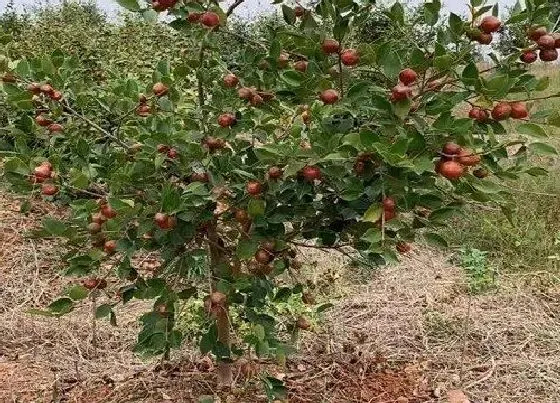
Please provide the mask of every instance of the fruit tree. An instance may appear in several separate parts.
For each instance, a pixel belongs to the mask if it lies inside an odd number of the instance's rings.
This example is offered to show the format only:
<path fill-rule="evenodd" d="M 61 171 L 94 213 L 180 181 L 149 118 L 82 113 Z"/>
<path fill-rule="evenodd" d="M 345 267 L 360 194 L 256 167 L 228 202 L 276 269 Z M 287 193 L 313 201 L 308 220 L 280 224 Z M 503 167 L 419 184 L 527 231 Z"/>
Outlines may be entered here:
<path fill-rule="evenodd" d="M 157 0 L 148 4 L 130 0 L 117 0 L 123 6 L 153 21 L 162 12 L 164 21 L 185 38 L 184 61 L 176 65 L 160 60 L 149 82 L 114 70 L 102 81 L 76 79 L 80 66 L 77 56 L 52 49 L 19 61 L 1 55 L 2 101 L 7 110 L 1 134 L 9 148 L 4 153 L 4 177 L 15 191 L 70 205 L 70 215 L 62 220 L 46 216 L 36 235 L 64 240 L 66 271 L 76 284 L 41 313 L 58 316 L 67 313 L 86 296 L 108 300 L 96 312 L 116 324 L 115 306 L 133 298 L 155 300 L 152 310 L 140 317 L 143 327 L 137 342 L 137 351 L 168 355 L 171 348 L 180 346 L 183 337 L 176 325 L 176 307 L 185 299 L 202 299 L 206 320 L 197 340 L 203 353 L 211 352 L 218 362 L 218 380 L 225 385 L 231 384 L 231 364 L 251 348 L 260 356 L 274 355 L 282 360 L 288 349 L 283 333 L 309 329 L 310 323 L 306 316 L 285 317 L 275 310 L 275 305 L 295 295 L 313 306 L 314 296 L 298 278 L 298 251 L 307 246 L 360 257 L 377 264 L 394 261 L 417 238 L 444 246 L 446 241 L 435 231 L 468 204 L 498 204 L 508 216 L 508 191 L 501 181 L 545 173 L 545 169 L 529 166 L 529 155 L 556 155 L 556 151 L 546 140 L 549 125 L 560 125 L 559 113 L 538 108 L 538 100 L 557 96 L 537 93 L 547 89 L 548 79 L 532 76 L 529 63 L 557 60 L 560 34 L 547 31 L 548 1 L 527 0 L 527 6 L 505 22 L 498 20 L 498 8 L 471 0 L 469 19 L 453 14 L 442 20 L 439 0 L 424 3 L 420 17 L 411 22 L 401 4 L 379 11 L 368 1 L 320 0 L 312 7 L 288 2 L 278 5 L 286 24 L 270 29 L 261 39 L 242 38 L 227 26 L 234 8 L 244 5 L 238 0 L 226 10 L 213 1 Z M 494 55 L 485 45 L 498 38 L 503 24 L 519 25 L 526 33 L 524 46 L 509 55 Z M 355 37 L 371 12 L 380 12 L 389 22 L 389 33 L 373 43 L 358 43 Z M 151 274 L 139 271 L 134 257 L 147 251 L 159 252 L 163 265 Z M 492 66 L 480 68 L 476 57 L 482 48 Z M 428 40 L 415 42 L 412 24 Z M 226 50 L 237 62 L 229 65 L 221 56 Z M 243 44 L 243 48 L 227 49 L 229 39 Z M 11 38 L 1 37 L 8 50 Z M 236 332 L 243 325 L 244 337 Z"/>

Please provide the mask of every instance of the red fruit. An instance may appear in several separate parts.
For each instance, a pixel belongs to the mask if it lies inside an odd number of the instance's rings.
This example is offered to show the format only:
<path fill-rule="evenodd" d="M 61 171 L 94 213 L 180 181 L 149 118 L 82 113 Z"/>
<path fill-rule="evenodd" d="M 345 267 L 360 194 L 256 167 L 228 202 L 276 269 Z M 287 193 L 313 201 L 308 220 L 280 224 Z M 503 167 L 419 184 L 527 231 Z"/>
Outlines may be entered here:
<path fill-rule="evenodd" d="M 321 178 L 321 172 L 319 167 L 315 166 L 305 166 L 302 170 L 302 174 L 305 181 L 313 183 L 316 180 L 320 180 Z"/>
<path fill-rule="evenodd" d="M 225 76 L 224 75 L 223 81 L 224 85 L 229 88 L 233 88 L 236 87 L 239 82 L 239 81 L 238 77 L 234 74 L 232 73 L 230 73 Z"/>
<path fill-rule="evenodd" d="M 253 89 L 247 87 L 243 87 L 238 90 L 238 94 L 239 98 L 247 100 L 250 100 L 253 96 L 255 92 Z"/>
<path fill-rule="evenodd" d="M 298 17 L 302 17 L 305 13 L 305 8 L 299 5 L 297 5 L 294 9 L 295 16 Z"/>
<path fill-rule="evenodd" d="M 402 254 L 409 252 L 412 248 L 410 244 L 405 242 L 398 242 L 396 246 L 396 248 L 399 253 L 404 253 Z"/>
<path fill-rule="evenodd" d="M 536 41 L 542 36 L 547 34 L 548 32 L 546 27 L 542 26 L 538 26 L 536 27 L 532 27 L 529 31 L 528 35 L 531 40 Z"/>
<path fill-rule="evenodd" d="M 164 11 L 166 9 L 158 2 L 160 1 L 153 1 L 152 4 L 153 9 L 158 12 Z"/>
<path fill-rule="evenodd" d="M 209 179 L 208 173 L 204 172 L 195 172 L 191 174 L 190 179 L 191 182 L 199 182 L 206 183 L 210 180 Z"/>
<path fill-rule="evenodd" d="M 480 155 L 474 154 L 473 150 L 467 149 L 463 149 L 460 153 L 457 162 L 464 166 L 474 166 L 480 163 L 481 159 Z"/>
<path fill-rule="evenodd" d="M 88 224 L 87 228 L 89 232 L 93 234 L 98 233 L 101 231 L 101 224 L 100 224 L 96 222 L 92 222 Z"/>
<path fill-rule="evenodd" d="M 396 206 L 396 201 L 391 197 L 385 197 L 382 201 L 383 207 L 385 210 L 389 210 L 391 211 L 395 210 Z"/>
<path fill-rule="evenodd" d="M 96 213 L 92 214 L 91 220 L 93 223 L 102 224 L 107 221 L 107 218 L 101 213 Z"/>
<path fill-rule="evenodd" d="M 204 26 L 209 27 L 214 27 L 219 25 L 220 24 L 220 20 L 219 15 L 213 12 L 206 12 L 200 17 L 200 21 Z"/>
<path fill-rule="evenodd" d="M 390 96 L 391 101 L 397 101 L 406 99 L 412 96 L 412 90 L 410 87 L 399 84 L 393 88 L 391 94 L 391 98 Z"/>
<path fill-rule="evenodd" d="M 268 175 L 269 179 L 273 179 L 273 180 L 281 178 L 283 174 L 283 170 L 280 167 L 276 166 L 272 166 L 268 168 Z"/>
<path fill-rule="evenodd" d="M 169 229 L 174 228 L 176 224 L 176 220 L 175 217 L 170 216 L 164 213 L 159 212 L 154 215 L 154 220 L 157 226 L 161 229 Z"/>
<path fill-rule="evenodd" d="M 526 50 L 521 54 L 520 59 L 522 61 L 529 64 L 534 62 L 537 60 L 537 56 L 538 57 L 536 52 L 532 50 Z"/>
<path fill-rule="evenodd" d="M 52 124 L 53 122 L 52 120 L 41 114 L 37 116 L 36 116 L 35 120 L 36 124 L 42 127 L 46 127 Z"/>
<path fill-rule="evenodd" d="M 117 242 L 114 240 L 109 240 L 104 243 L 104 249 L 107 254 L 111 254 L 115 252 L 117 246 Z"/>
<path fill-rule="evenodd" d="M 260 182 L 256 181 L 251 181 L 246 184 L 246 192 L 253 196 L 256 196 L 261 194 L 263 190 L 263 188 Z"/>
<path fill-rule="evenodd" d="M 286 53 L 281 53 L 278 58 L 277 60 L 277 64 L 280 69 L 283 69 L 287 67 L 289 63 L 289 55 Z"/>
<path fill-rule="evenodd" d="M 236 221 L 242 224 L 246 223 L 249 219 L 249 216 L 246 210 L 239 209 L 235 211 L 235 217 Z"/>
<path fill-rule="evenodd" d="M 549 62 L 557 60 L 558 56 L 558 51 L 555 49 L 542 49 L 544 50 L 540 50 L 539 55 L 540 59 L 545 62 Z"/>
<path fill-rule="evenodd" d="M 167 154 L 166 154 L 168 158 L 173 159 L 177 158 L 178 154 L 177 150 L 174 148 L 170 148 L 167 152 Z"/>
<path fill-rule="evenodd" d="M 200 21 L 202 14 L 203 13 L 194 12 L 190 12 L 187 17 L 187 20 L 191 23 L 197 23 Z"/>
<path fill-rule="evenodd" d="M 496 17 L 491 15 L 484 17 L 479 27 L 484 33 L 489 34 L 498 31 L 501 25 L 501 24 L 500 20 Z"/>
<path fill-rule="evenodd" d="M 326 104 L 328 105 L 336 103 L 339 99 L 339 94 L 336 90 L 332 89 L 328 89 L 323 91 L 322 91 L 320 95 L 320 99 Z"/>
<path fill-rule="evenodd" d="M 464 166 L 459 163 L 455 161 L 446 161 L 441 163 L 438 170 L 440 174 L 448 179 L 453 180 L 458 178 L 462 176 L 464 172 Z"/>
<path fill-rule="evenodd" d="M 340 45 L 339 42 L 333 39 L 327 39 L 325 40 L 324 40 L 321 46 L 322 51 L 326 54 L 331 54 L 338 53 L 340 49 Z"/>
<path fill-rule="evenodd" d="M 50 178 L 52 169 L 49 165 L 43 164 L 40 165 L 34 168 L 34 174 L 36 177 L 43 178 Z"/>
<path fill-rule="evenodd" d="M 222 127 L 224 128 L 233 126 L 236 122 L 236 118 L 235 115 L 228 113 L 224 114 L 223 114 L 218 117 L 218 124 Z"/>
<path fill-rule="evenodd" d="M 544 35 L 542 35 L 537 41 L 538 46 L 542 49 L 554 49 L 555 47 L 555 40 L 553 36 L 548 34 Z"/>
<path fill-rule="evenodd" d="M 528 112 L 525 103 L 521 102 L 512 102 L 514 103 L 510 103 L 511 109 L 511 118 L 518 119 L 522 119 L 527 117 L 528 116 Z"/>
<path fill-rule="evenodd" d="M 56 90 L 55 91 L 54 90 L 50 96 L 51 99 L 55 101 L 59 101 L 63 98 L 63 94 L 60 91 Z"/>
<path fill-rule="evenodd" d="M 208 147 L 209 151 L 214 151 L 225 147 L 225 142 L 223 139 L 210 136 L 209 136 L 205 138 L 204 142 L 207 147 Z"/>
<path fill-rule="evenodd" d="M 36 95 L 40 94 L 41 90 L 41 88 L 40 84 L 34 82 L 29 84 L 28 83 L 27 90 L 30 92 L 35 95 Z"/>
<path fill-rule="evenodd" d="M 166 145 L 162 144 L 158 144 L 156 149 L 158 153 L 166 153 L 169 149 L 170 148 Z"/>
<path fill-rule="evenodd" d="M 56 194 L 59 190 L 57 186 L 53 184 L 47 183 L 43 183 L 41 189 L 43 194 L 46 195 L 51 196 Z"/>
<path fill-rule="evenodd" d="M 366 164 L 362 161 L 356 161 L 354 164 L 353 168 L 354 172 L 358 175 L 362 175 L 365 171 L 366 167 Z"/>
<path fill-rule="evenodd" d="M 309 330 L 311 327 L 311 325 L 306 317 L 302 316 L 299 316 L 296 322 L 296 327 L 303 330 Z"/>
<path fill-rule="evenodd" d="M 169 8 L 173 7 L 177 2 L 177 0 L 157 0 L 161 6 L 162 7 L 166 9 Z"/>
<path fill-rule="evenodd" d="M 301 60 L 294 63 L 294 70 L 301 72 L 306 72 L 308 66 L 308 62 L 304 60 Z"/>
<path fill-rule="evenodd" d="M 482 33 L 478 36 L 477 40 L 480 44 L 487 45 L 491 43 L 493 38 L 492 35 L 493 34 L 486 33 Z"/>
<path fill-rule="evenodd" d="M 359 63 L 360 58 L 358 53 L 357 50 L 353 49 L 347 49 L 342 52 L 340 58 L 341 56 L 341 62 L 345 65 L 349 66 L 353 66 Z"/>
<path fill-rule="evenodd" d="M 417 74 L 413 69 L 407 68 L 406 68 L 399 73 L 399 80 L 406 86 L 407 86 L 413 83 L 417 80 Z"/>
<path fill-rule="evenodd" d="M 148 100 L 146 96 L 144 95 L 146 94 L 140 93 L 138 99 L 139 104 L 145 104 L 147 101 Z"/>
<path fill-rule="evenodd" d="M 117 216 L 117 212 L 108 204 L 104 204 L 101 208 L 100 211 L 102 215 L 109 219 L 115 218 Z"/>
<path fill-rule="evenodd" d="M 258 249 L 256 253 L 255 254 L 255 260 L 259 263 L 265 265 L 269 263 L 273 258 L 273 256 L 268 250 L 264 249 Z"/>
<path fill-rule="evenodd" d="M 105 279 L 93 278 L 88 278 L 83 280 L 82 281 L 82 285 L 86 288 L 90 290 L 95 289 L 103 289 L 107 287 L 107 283 Z"/>
<path fill-rule="evenodd" d="M 511 113 L 512 108 L 511 107 L 509 103 L 505 102 L 500 102 L 492 109 L 491 114 L 493 119 L 496 120 L 504 120 L 509 118 Z"/>
<path fill-rule="evenodd" d="M 488 170 L 487 170 L 484 168 L 479 168 L 473 171 L 473 173 L 474 176 L 481 179 L 487 177 L 489 174 Z"/>
<path fill-rule="evenodd" d="M 555 32 L 551 34 L 553 37 L 555 41 L 555 48 L 560 48 L 560 34 L 559 32 Z"/>
<path fill-rule="evenodd" d="M 385 222 L 387 222 L 395 218 L 397 213 L 396 212 L 395 210 L 385 210 L 385 209 L 383 210 L 385 217 Z"/>
<path fill-rule="evenodd" d="M 264 101 L 263 97 L 257 94 L 254 94 L 251 98 L 250 100 L 250 104 L 255 107 L 256 107 L 263 104 L 264 102 Z"/>
<path fill-rule="evenodd" d="M 141 106 L 140 104 L 136 110 L 136 113 L 137 115 L 142 117 L 146 117 L 150 115 L 151 111 L 150 107 L 148 105 L 142 104 Z"/>
<path fill-rule="evenodd" d="M 161 97 L 167 94 L 168 90 L 168 87 L 164 84 L 162 82 L 158 82 L 154 84 L 152 89 L 154 93 L 157 97 Z"/>
<path fill-rule="evenodd" d="M 488 113 L 484 109 L 477 107 L 473 107 L 469 112 L 469 117 L 477 121 L 481 122 L 485 122 L 488 118 Z"/>
<path fill-rule="evenodd" d="M 46 95 L 50 96 L 54 91 L 53 87 L 49 84 L 43 84 L 40 88 L 41 92 Z"/>
<path fill-rule="evenodd" d="M 50 124 L 47 128 L 50 133 L 51 134 L 55 134 L 63 132 L 63 127 L 62 125 L 57 123 L 52 123 L 54 124 Z"/>

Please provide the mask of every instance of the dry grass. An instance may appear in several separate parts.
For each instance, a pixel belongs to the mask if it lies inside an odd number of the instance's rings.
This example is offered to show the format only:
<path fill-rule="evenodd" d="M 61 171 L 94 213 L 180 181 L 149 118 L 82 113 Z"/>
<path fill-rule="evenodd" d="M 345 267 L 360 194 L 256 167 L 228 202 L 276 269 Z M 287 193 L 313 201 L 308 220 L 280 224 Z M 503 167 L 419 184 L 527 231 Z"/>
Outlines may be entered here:
<path fill-rule="evenodd" d="M 501 275 L 498 291 L 493 294 L 468 297 L 462 271 L 448 263 L 440 253 L 423 249 L 406 256 L 400 265 L 376 271 L 368 285 L 356 285 L 352 278 L 355 273 L 348 269 L 332 291 L 342 297 L 329 314 L 322 331 L 307 334 L 300 344 L 301 351 L 284 369 L 263 362 L 261 368 L 286 379 L 291 402 L 397 402 L 428 402 L 445 401 L 445 390 L 462 388 L 474 402 L 560 402 L 560 283 L 550 272 Z M 157 361 L 143 362 L 131 352 L 137 330 L 136 317 L 148 307 L 141 302 L 118 310 L 119 327 L 114 328 L 102 321 L 98 324 L 99 347 L 95 355 L 90 340 L 90 308 L 87 304 L 59 320 L 26 315 L 27 308 L 45 306 L 69 283 L 57 273 L 57 244 L 51 241 L 32 241 L 21 237 L 51 206 L 38 201 L 31 216 L 25 219 L 19 212 L 18 201 L 4 194 L 0 198 L 3 256 L 0 267 L 0 297 L 3 303 L 0 316 L 0 401 L 13 402 L 135 402 L 194 401 L 202 394 L 218 393 L 212 371 L 201 371 L 199 359 L 187 351 L 178 352 L 169 365 L 161 366 Z M 345 260 L 316 251 L 306 251 L 306 261 L 317 262 L 316 281 L 327 273 L 340 272 Z M 242 402 L 266 401 L 259 383 L 253 381 L 237 387 L 221 401 Z"/>

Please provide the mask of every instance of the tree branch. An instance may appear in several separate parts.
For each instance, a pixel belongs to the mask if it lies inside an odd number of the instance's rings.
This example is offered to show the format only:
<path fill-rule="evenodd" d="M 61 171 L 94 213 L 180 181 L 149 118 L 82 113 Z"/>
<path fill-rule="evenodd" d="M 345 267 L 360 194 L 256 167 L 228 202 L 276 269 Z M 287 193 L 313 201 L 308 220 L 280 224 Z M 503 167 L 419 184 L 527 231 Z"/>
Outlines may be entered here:
<path fill-rule="evenodd" d="M 242 4 L 245 0 L 235 0 L 235 1 L 228 9 L 226 13 L 226 16 L 229 17 L 238 6 Z"/>

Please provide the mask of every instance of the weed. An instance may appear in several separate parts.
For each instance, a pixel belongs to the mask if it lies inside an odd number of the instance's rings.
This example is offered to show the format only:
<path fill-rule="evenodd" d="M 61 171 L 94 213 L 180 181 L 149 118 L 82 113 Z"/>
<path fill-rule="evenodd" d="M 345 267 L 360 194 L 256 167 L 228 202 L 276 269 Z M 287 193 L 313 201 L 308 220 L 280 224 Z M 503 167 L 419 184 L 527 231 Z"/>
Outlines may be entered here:
<path fill-rule="evenodd" d="M 496 272 L 493 267 L 489 265 L 487 256 L 488 252 L 473 248 L 466 248 L 460 250 L 459 264 L 464 269 L 467 279 L 468 293 L 474 295 L 483 293 L 496 287 Z"/>

